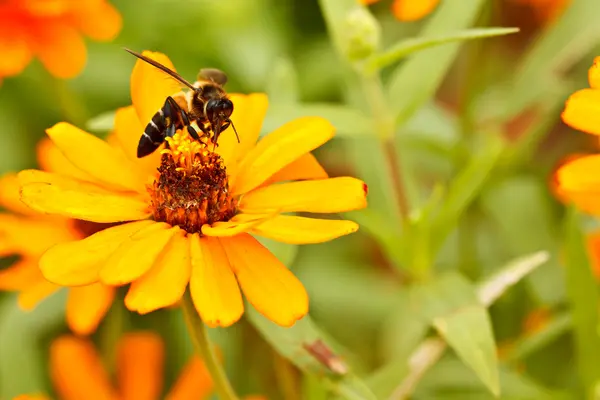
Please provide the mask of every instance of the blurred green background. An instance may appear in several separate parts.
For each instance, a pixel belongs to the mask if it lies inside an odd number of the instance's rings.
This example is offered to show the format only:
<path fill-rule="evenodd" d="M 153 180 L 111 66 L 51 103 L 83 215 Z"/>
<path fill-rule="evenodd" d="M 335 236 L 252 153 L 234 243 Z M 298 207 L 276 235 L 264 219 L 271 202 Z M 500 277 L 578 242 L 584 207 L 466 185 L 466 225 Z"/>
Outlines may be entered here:
<path fill-rule="evenodd" d="M 368 9 L 377 20 L 369 20 L 367 9 L 345 0 L 272 0 L 184 1 L 146 0 L 142 3 L 113 0 L 125 20 L 121 34 L 113 43 L 88 43 L 88 63 L 80 77 L 64 82 L 51 77 L 36 61 L 21 76 L 5 79 L 0 86 L 0 173 L 35 167 L 35 146 L 47 127 L 65 119 L 105 137 L 115 108 L 129 105 L 129 78 L 135 59 L 121 48 L 166 52 L 182 75 L 192 80 L 200 67 L 216 67 L 228 72 L 230 92 L 266 91 L 271 97 L 264 133 L 299 115 L 318 114 L 329 118 L 338 128 L 338 137 L 315 153 L 331 175 L 355 175 L 369 184 L 369 209 L 347 215 L 361 224 L 360 233 L 333 242 L 299 248 L 264 242 L 301 278 L 311 297 L 311 316 L 288 331 L 275 328 L 254 313 L 230 329 L 210 330 L 223 349 L 228 373 L 239 393 L 265 393 L 271 398 L 344 398 L 489 399 L 495 391 L 503 399 L 592 398 L 600 379 L 597 326 L 597 288 L 584 256 L 578 264 L 565 266 L 564 259 L 575 259 L 585 251 L 578 216 L 565 220 L 565 210 L 550 193 L 551 174 L 560 159 L 573 152 L 595 152 L 597 142 L 560 124 L 560 113 L 567 95 L 587 86 L 586 75 L 594 56 L 600 54 L 600 19 L 596 0 L 575 0 L 555 21 L 536 20 L 534 6 L 503 0 L 442 0 L 433 15 L 411 23 L 397 21 L 390 11 L 390 1 L 383 0 Z M 65 330 L 63 293 L 53 297 L 29 314 L 19 310 L 11 293 L 0 295 L 0 399 L 7 399 L 26 390 L 51 390 L 46 369 L 48 342 Z M 108 361 L 117 332 L 130 329 L 155 329 L 169 342 L 167 381 L 172 382 L 191 351 L 178 310 L 160 311 L 144 317 L 127 314 L 117 303 L 94 337 Z M 511 35 L 448 43 L 395 58 L 381 70 L 381 82 L 362 70 L 366 63 L 412 37 L 427 47 L 438 41 L 474 27 L 519 27 L 522 31 Z M 352 374 L 340 378 L 305 354 L 301 344 L 320 338 L 326 340 L 352 368 Z M 504 292 L 511 278 L 519 282 L 492 304 L 482 300 L 481 282 L 498 283 Z M 392 116 L 392 138 L 382 138 L 380 110 Z M 400 179 L 409 211 L 402 216 L 394 181 Z M 281 364 L 291 367 L 292 390 L 282 384 Z M 344 40 L 365 53 L 365 57 L 345 53 Z M 408 359 L 415 355 L 427 367 L 420 371 Z M 509 264 L 522 256 L 521 264 Z"/>

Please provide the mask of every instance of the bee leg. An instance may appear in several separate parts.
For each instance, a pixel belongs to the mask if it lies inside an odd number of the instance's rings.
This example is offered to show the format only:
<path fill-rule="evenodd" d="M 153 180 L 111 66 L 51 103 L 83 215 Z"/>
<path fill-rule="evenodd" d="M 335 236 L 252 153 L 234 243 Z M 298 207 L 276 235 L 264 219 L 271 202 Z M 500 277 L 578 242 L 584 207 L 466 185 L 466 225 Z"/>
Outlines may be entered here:
<path fill-rule="evenodd" d="M 187 125 L 187 130 L 190 136 L 195 140 L 199 141 L 200 139 L 200 137 L 196 131 L 191 125 Z"/>

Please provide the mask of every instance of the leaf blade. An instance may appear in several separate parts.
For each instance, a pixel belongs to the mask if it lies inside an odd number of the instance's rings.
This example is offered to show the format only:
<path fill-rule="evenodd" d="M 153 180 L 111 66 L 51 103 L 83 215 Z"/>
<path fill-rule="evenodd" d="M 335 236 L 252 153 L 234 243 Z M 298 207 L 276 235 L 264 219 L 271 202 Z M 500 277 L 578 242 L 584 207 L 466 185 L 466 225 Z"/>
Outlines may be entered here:
<path fill-rule="evenodd" d="M 334 394 L 350 400 L 376 400 L 375 396 L 367 386 L 357 377 L 351 373 L 343 375 L 336 375 L 307 351 L 305 345 L 321 340 L 334 350 L 341 348 L 322 333 L 310 317 L 306 316 L 290 328 L 279 327 L 268 320 L 251 307 L 246 307 L 246 314 L 249 321 L 274 348 L 278 353 L 289 360 L 301 370 L 318 378 L 324 386 Z"/>
<path fill-rule="evenodd" d="M 599 321 L 597 307 L 600 298 L 588 258 L 586 245 L 583 234 L 579 226 L 579 214 L 573 207 L 569 212 L 565 225 L 566 275 L 567 290 L 573 322 L 577 363 L 582 383 L 588 395 L 593 393 L 594 388 L 600 380 L 600 365 L 598 361 L 600 357 L 600 338 L 597 331 Z"/>
<path fill-rule="evenodd" d="M 439 46 L 445 44 L 492 37 L 506 35 L 518 32 L 520 28 L 512 28 L 490 27 L 488 28 L 479 28 L 467 29 L 447 34 L 427 36 L 415 37 L 402 40 L 385 51 L 372 56 L 366 61 L 365 70 L 369 73 L 374 73 L 380 69 L 384 68 L 418 51 Z"/>
<path fill-rule="evenodd" d="M 434 93 L 457 54 L 461 43 L 451 43 L 443 46 L 428 49 L 419 53 L 395 70 L 388 85 L 389 89 L 388 96 L 395 115 L 399 124 L 406 122 Z M 431 36 L 454 30 L 464 29 L 473 24 L 479 12 L 486 2 L 482 0 L 452 0 L 442 2 L 422 32 L 422 36 Z"/>

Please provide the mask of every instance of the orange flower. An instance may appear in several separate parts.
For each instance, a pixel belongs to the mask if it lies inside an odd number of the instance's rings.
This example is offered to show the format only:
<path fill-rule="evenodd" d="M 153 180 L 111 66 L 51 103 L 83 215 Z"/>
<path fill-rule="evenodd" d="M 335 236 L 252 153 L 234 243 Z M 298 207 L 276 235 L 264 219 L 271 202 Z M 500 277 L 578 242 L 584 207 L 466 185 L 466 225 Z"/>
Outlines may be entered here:
<path fill-rule="evenodd" d="M 437 6 L 440 0 L 394 0 L 392 4 L 392 11 L 396 18 L 401 21 L 413 21 L 421 19 L 431 13 Z M 360 2 L 366 5 L 377 3 L 380 0 L 360 0 Z"/>
<path fill-rule="evenodd" d="M 122 223 L 80 241 L 56 245 L 41 257 L 40 266 L 45 277 L 56 284 L 67 286 L 89 285 L 98 282 L 115 286 L 132 283 L 124 303 L 130 310 L 146 313 L 178 303 L 188 286 L 197 311 L 208 326 L 230 326 L 242 316 L 244 307 L 240 290 L 257 310 L 280 326 L 291 326 L 308 312 L 308 296 L 301 282 L 273 255 L 250 234 L 258 235 L 291 244 L 320 243 L 357 231 L 358 225 L 347 220 L 319 219 L 283 214 L 292 212 L 335 213 L 366 207 L 366 184 L 351 177 L 330 178 L 310 152 L 332 138 L 335 128 L 325 120 L 317 117 L 301 118 L 286 124 L 257 142 L 268 100 L 264 94 L 230 95 L 235 107 L 232 119 L 240 136 L 241 144 L 230 130 L 221 135 L 217 151 L 213 153 L 213 143 L 194 142 L 183 131 L 168 139 L 171 148 L 142 159 L 136 159 L 136 147 L 144 126 L 169 95 L 177 93 L 179 87 L 152 66 L 139 60 L 133 71 L 131 83 L 133 105 L 117 111 L 114 136 L 123 148 L 121 152 L 94 136 L 66 123 L 59 123 L 47 131 L 53 142 L 80 172 L 80 178 L 33 170 L 21 171 L 22 200 L 35 210 L 98 223 Z M 146 52 L 148 56 L 172 68 L 171 62 L 163 54 Z"/>
<path fill-rule="evenodd" d="M 563 201 L 574 204 L 583 211 L 600 216 L 600 154 L 591 155 L 579 156 L 570 161 L 566 162 L 557 169 L 554 180 L 559 197 Z M 573 128 L 595 135 L 600 135 L 600 76 L 600 57 L 597 57 L 589 71 L 589 78 L 590 88 L 580 90 L 570 96 L 561 117 L 565 123 Z"/>
<path fill-rule="evenodd" d="M 151 400 L 161 398 L 163 386 L 164 345 L 159 336 L 152 333 L 137 332 L 127 334 L 120 338 L 117 350 L 116 388 L 112 383 L 108 373 L 104 368 L 99 355 L 93 345 L 89 340 L 71 336 L 61 336 L 53 342 L 50 349 L 50 366 L 51 378 L 57 394 L 61 400 L 135 400 L 142 399 Z M 194 400 L 206 398 L 213 392 L 213 382 L 201 358 L 194 357 L 185 366 L 175 384 L 164 398 L 168 400 Z M 24 395 L 13 400 L 49 400 L 49 398 L 41 395 L 34 396 Z"/>
<path fill-rule="evenodd" d="M 16 255 L 21 258 L 13 266 L 0 271 L 0 290 L 19 291 L 19 305 L 26 310 L 34 308 L 39 302 L 59 289 L 58 285 L 48 282 L 43 276 L 38 266 L 39 258 L 47 249 L 56 244 L 81 239 L 110 225 L 98 224 L 55 216 L 49 216 L 35 212 L 21 203 L 19 199 L 19 189 L 16 176 L 9 174 L 0 179 L 0 205 L 13 213 L 0 213 L 0 256 Z M 114 288 L 97 283 L 70 289 L 67 304 L 67 322 L 71 330 L 79 334 L 85 335 L 93 332 L 110 307 L 114 297 Z M 45 138 L 38 147 L 38 160 L 44 170 L 76 177 L 77 171 L 51 142 Z"/>
<path fill-rule="evenodd" d="M 596 231 L 588 235 L 586 239 L 587 243 L 588 252 L 590 256 L 590 263 L 592 267 L 592 271 L 596 279 L 600 281 L 600 231 Z"/>
<path fill-rule="evenodd" d="M 81 72 L 86 62 L 86 49 L 82 34 L 99 41 L 106 41 L 114 39 L 120 30 L 122 23 L 121 17 L 117 10 L 105 0 L 3 0 L 0 4 L 0 72 L 0 78 L 17 75 L 22 72 L 34 56 L 38 57 L 49 72 L 58 78 L 70 78 Z"/>

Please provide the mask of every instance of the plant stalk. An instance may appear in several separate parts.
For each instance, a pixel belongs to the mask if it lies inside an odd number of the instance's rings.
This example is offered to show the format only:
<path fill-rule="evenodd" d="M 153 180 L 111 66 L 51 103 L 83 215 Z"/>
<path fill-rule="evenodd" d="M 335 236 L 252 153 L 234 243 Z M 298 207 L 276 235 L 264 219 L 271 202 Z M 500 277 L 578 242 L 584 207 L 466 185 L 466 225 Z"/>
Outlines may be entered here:
<path fill-rule="evenodd" d="M 215 384 L 215 389 L 221 400 L 239 400 L 233 389 L 218 359 L 211 343 L 209 339 L 207 330 L 205 325 L 199 316 L 192 301 L 189 291 L 186 291 L 182 299 L 182 305 L 185 321 L 196 352 L 203 360 Z"/>
<path fill-rule="evenodd" d="M 394 143 L 395 125 L 394 117 L 389 109 L 381 81 L 377 74 L 362 74 L 362 80 L 366 98 L 370 106 L 378 138 L 382 148 L 382 152 L 386 158 L 395 196 L 396 196 L 400 213 L 403 219 L 406 219 L 409 213 L 409 206 L 402 178 L 401 165 Z"/>

